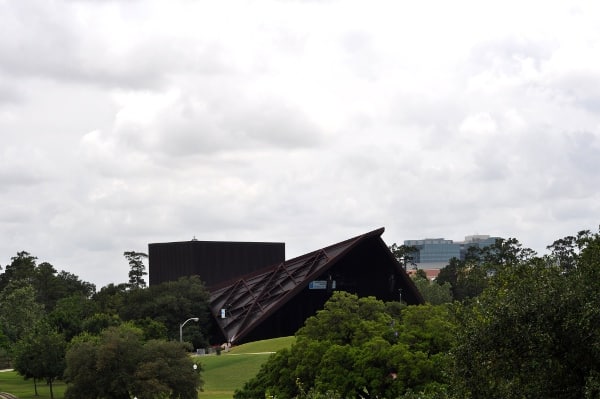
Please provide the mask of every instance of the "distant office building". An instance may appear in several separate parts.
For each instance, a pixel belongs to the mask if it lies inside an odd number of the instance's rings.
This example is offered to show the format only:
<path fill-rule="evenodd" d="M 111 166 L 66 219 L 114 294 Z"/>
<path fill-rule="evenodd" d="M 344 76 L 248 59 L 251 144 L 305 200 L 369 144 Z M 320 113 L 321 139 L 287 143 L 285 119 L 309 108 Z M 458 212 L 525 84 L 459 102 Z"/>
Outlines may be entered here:
<path fill-rule="evenodd" d="M 413 254 L 411 261 L 417 264 L 445 264 L 440 267 L 444 267 L 451 258 L 460 258 L 461 254 L 459 245 L 451 240 L 447 240 L 442 238 L 426 238 L 428 239 L 416 240 L 408 240 L 404 241 L 404 245 L 417 247 L 418 251 Z"/>
<path fill-rule="evenodd" d="M 429 238 L 417 240 L 405 240 L 403 245 L 416 247 L 418 251 L 411 255 L 411 260 L 419 269 L 439 269 L 445 267 L 453 257 L 463 261 L 469 247 L 484 248 L 493 244 L 501 237 L 491 237 L 488 235 L 471 235 L 465 237 L 465 241 L 454 241 L 441 238 Z"/>

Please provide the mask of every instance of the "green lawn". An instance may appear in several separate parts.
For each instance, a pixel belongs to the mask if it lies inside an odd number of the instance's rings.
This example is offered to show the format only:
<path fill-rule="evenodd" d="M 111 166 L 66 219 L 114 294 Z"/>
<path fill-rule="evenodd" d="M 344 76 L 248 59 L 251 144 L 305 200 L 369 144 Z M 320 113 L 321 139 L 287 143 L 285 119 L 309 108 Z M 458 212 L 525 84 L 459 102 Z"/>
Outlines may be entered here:
<path fill-rule="evenodd" d="M 235 347 L 228 352 L 224 352 L 220 355 L 198 356 L 203 366 L 204 391 L 199 394 L 200 399 L 231 399 L 234 391 L 239 388 L 257 373 L 260 367 L 268 358 L 271 353 L 291 346 L 295 337 L 284 337 L 270 340 L 253 342 Z M 24 379 L 15 372 L 0 372 L 0 392 L 12 393 L 21 399 L 50 399 L 50 394 L 48 386 L 42 382 L 37 383 L 39 396 L 35 396 L 33 381 Z M 65 384 L 58 382 L 54 384 L 54 399 L 63 399 Z"/>
<path fill-rule="evenodd" d="M 288 347 L 293 343 L 294 337 L 284 337 L 270 340 L 259 341 L 246 344 L 235 347 L 228 353 L 223 352 L 220 356 L 213 355 L 200 357 L 203 367 L 204 391 L 199 394 L 199 398 L 204 399 L 231 399 L 234 391 L 242 386 L 247 381 L 257 373 L 263 363 L 267 360 L 271 353 L 282 349 Z"/>
<path fill-rule="evenodd" d="M 39 396 L 35 396 L 35 390 L 33 380 L 24 380 L 23 377 L 14 372 L 0 372 L 0 392 L 7 392 L 17 396 L 19 399 L 47 399 L 51 398 L 49 386 L 42 382 L 38 381 L 38 392 Z M 62 399 L 66 385 L 61 382 L 57 382 L 53 383 L 54 399 Z"/>

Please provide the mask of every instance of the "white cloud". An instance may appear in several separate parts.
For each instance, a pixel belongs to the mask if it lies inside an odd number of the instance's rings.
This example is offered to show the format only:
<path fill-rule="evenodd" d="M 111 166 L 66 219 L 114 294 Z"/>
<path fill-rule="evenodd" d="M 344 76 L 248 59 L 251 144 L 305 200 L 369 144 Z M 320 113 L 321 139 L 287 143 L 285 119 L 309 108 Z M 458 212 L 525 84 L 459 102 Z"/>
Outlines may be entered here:
<path fill-rule="evenodd" d="M 456 240 L 473 233 L 513 236 L 539 251 L 559 237 L 598 225 L 599 107 L 598 75 L 600 26 L 598 6 L 589 2 L 485 3 L 472 1 L 404 3 L 389 1 L 275 1 L 194 2 L 160 1 L 0 1 L 0 182 L 0 229 L 4 262 L 21 249 L 101 285 L 127 279 L 123 250 L 145 250 L 147 243 L 190 239 L 286 241 L 289 257 L 385 225 L 387 242 L 437 235 Z"/>

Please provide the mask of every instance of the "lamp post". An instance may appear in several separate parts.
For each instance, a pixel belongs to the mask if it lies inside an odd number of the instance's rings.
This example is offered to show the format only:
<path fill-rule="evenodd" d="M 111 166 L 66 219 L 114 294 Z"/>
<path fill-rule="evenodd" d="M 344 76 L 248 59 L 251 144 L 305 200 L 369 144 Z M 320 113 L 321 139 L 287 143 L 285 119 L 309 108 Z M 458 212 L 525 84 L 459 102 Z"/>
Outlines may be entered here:
<path fill-rule="evenodd" d="M 193 317 L 186 320 L 181 324 L 180 325 L 180 343 L 182 343 L 182 330 L 184 325 L 188 322 L 192 320 L 196 322 L 200 321 L 198 317 Z"/>

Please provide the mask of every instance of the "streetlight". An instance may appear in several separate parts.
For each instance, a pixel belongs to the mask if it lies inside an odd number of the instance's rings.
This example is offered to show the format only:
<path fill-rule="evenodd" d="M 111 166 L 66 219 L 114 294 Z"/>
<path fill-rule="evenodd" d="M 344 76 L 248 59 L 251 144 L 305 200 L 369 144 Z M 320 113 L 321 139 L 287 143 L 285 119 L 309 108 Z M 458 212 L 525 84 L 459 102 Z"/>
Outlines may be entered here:
<path fill-rule="evenodd" d="M 180 343 L 182 343 L 182 329 L 184 325 L 188 322 L 192 320 L 196 322 L 200 321 L 198 317 L 193 317 L 186 320 L 181 324 L 180 325 Z"/>

